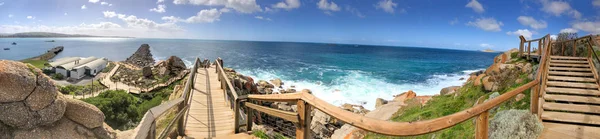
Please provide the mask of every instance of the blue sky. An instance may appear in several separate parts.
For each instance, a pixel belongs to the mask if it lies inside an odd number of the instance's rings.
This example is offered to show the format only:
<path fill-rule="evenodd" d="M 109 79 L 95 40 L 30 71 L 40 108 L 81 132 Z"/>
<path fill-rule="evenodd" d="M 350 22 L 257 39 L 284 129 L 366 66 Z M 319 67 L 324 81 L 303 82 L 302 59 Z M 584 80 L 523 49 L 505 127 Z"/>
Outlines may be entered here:
<path fill-rule="evenodd" d="M 506 50 L 518 46 L 518 35 L 523 35 L 529 38 L 538 38 L 547 34 L 556 34 L 560 32 L 577 32 L 580 36 L 600 33 L 600 0 L 0 0 L 0 33 L 8 33 L 38 31 L 100 35 L 126 36 L 150 38 L 180 38 L 203 39 L 311 42 L 361 44 L 430 47 L 455 49 L 478 50 L 489 48 L 497 50 Z"/>

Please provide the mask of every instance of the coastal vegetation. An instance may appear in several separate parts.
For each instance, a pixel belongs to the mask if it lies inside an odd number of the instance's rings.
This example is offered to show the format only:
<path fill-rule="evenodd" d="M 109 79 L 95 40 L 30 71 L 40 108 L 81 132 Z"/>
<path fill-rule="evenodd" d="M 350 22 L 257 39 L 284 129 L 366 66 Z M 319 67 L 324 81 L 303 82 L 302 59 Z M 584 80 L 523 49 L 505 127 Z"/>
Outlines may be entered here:
<path fill-rule="evenodd" d="M 111 71 L 116 65 L 114 62 L 109 62 L 107 66 L 100 72 L 104 73 L 107 73 Z"/>
<path fill-rule="evenodd" d="M 101 94 L 95 97 L 87 98 L 82 100 L 93 105 L 99 108 L 106 116 L 105 122 L 113 128 L 121 130 L 127 130 L 135 127 L 139 122 L 146 112 L 151 108 L 160 105 L 163 101 L 167 101 L 169 97 L 173 91 L 175 86 L 181 83 L 181 81 L 178 81 L 166 87 L 153 91 L 147 93 L 143 93 L 138 96 L 128 93 L 124 90 L 110 90 L 102 92 Z"/>
<path fill-rule="evenodd" d="M 108 88 L 97 81 L 94 81 L 94 82 L 84 85 L 71 85 L 61 86 L 59 87 L 59 91 L 63 94 L 72 94 L 77 95 L 90 94 L 90 93 L 105 89 Z M 56 75 L 62 75 L 60 74 L 53 74 Z"/>
<path fill-rule="evenodd" d="M 469 81 L 454 93 L 456 95 L 441 95 L 433 96 L 432 99 L 423 105 L 416 99 L 413 99 L 405 101 L 407 106 L 400 108 L 391 119 L 391 121 L 400 122 L 410 122 L 428 120 L 450 115 L 472 107 L 480 100 L 486 100 L 490 99 L 517 88 L 533 80 L 527 77 L 536 71 L 532 70 L 528 72 L 522 72 L 513 76 L 517 78 L 515 79 L 508 77 L 507 85 L 498 85 L 502 88 L 499 88 L 495 91 L 489 91 L 480 85 L 475 85 L 475 81 Z M 388 138 L 417 138 L 421 139 L 442 138 L 454 138 L 458 139 L 469 138 L 474 138 L 475 132 L 475 124 L 474 119 L 465 121 L 447 129 L 432 133 L 417 136 L 405 137 L 393 137 L 372 133 L 368 133 L 365 138 L 387 139 Z M 514 109 L 525 110 L 529 110 L 530 98 L 530 90 L 526 90 L 520 96 L 503 103 L 490 111 L 490 119 L 493 119 L 496 114 L 501 111 Z M 518 63 L 527 64 L 526 60 L 519 58 L 517 58 L 516 53 L 511 53 L 513 58 L 509 63 Z M 533 65 L 538 63 L 529 63 Z"/>
<path fill-rule="evenodd" d="M 42 69 L 46 66 L 43 65 L 49 62 L 46 60 L 42 60 L 26 59 L 28 60 L 24 60 L 21 62 L 30 64 L 37 68 Z"/>

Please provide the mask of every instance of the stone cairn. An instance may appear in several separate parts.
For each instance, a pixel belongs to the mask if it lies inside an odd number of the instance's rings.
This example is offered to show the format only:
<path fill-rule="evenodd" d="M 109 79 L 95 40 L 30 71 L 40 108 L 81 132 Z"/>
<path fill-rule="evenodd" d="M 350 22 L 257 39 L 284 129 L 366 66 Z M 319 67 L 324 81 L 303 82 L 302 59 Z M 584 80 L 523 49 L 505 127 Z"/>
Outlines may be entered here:
<path fill-rule="evenodd" d="M 48 76 L 42 73 L 42 71 L 30 65 L 18 62 L 5 60 L 0 60 L 0 139 L 13 138 L 17 139 L 22 138 L 32 139 L 41 138 L 116 138 L 116 134 L 111 127 L 104 123 L 105 116 L 99 109 L 92 105 L 79 100 L 69 99 L 63 96 Z"/>

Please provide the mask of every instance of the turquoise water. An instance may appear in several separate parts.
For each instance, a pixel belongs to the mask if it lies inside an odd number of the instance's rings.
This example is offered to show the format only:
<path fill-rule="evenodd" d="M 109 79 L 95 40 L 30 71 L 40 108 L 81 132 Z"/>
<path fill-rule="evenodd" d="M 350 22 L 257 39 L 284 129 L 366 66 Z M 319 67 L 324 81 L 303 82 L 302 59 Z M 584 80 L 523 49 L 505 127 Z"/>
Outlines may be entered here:
<path fill-rule="evenodd" d="M 114 61 L 121 61 L 130 56 L 142 43 L 150 44 L 152 53 L 157 60 L 164 60 L 172 55 L 179 56 L 190 66 L 195 57 L 215 59 L 220 56 L 224 61 L 226 67 L 231 67 L 244 74 L 249 75 L 259 80 L 269 80 L 275 78 L 281 78 L 288 87 L 293 85 L 299 90 L 304 88 L 311 89 L 316 96 L 336 105 L 344 103 L 364 104 L 366 108 L 372 109 L 376 98 L 392 99 L 394 95 L 410 90 L 414 91 L 419 95 L 433 95 L 438 93 L 441 88 L 454 85 L 460 85 L 465 82 L 459 79 L 474 71 L 485 68 L 491 64 L 496 53 L 486 53 L 475 51 L 470 51 L 424 48 L 356 45 L 332 45 L 317 43 L 276 42 L 228 41 L 174 39 L 146 39 L 112 38 L 7 38 L 0 40 L 0 48 L 10 47 L 9 51 L 0 50 L 0 59 L 19 60 L 38 55 L 55 46 L 64 46 L 65 50 L 57 56 L 57 58 L 73 56 L 88 57 L 86 56 L 104 57 Z M 56 42 L 43 42 L 46 40 L 56 40 Z M 19 45 L 11 45 L 12 41 Z"/>

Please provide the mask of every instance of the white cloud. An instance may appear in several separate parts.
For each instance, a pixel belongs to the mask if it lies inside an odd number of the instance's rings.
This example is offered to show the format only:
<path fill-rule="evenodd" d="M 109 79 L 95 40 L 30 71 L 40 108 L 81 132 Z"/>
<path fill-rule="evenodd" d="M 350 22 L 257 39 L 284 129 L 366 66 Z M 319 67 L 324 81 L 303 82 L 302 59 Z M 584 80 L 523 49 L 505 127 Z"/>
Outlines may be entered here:
<path fill-rule="evenodd" d="M 281 2 L 280 2 L 273 5 L 272 4 L 272 8 L 277 8 L 282 9 L 289 10 L 293 9 L 298 8 L 302 5 L 301 4 L 299 0 L 286 0 Z"/>
<path fill-rule="evenodd" d="M 596 7 L 600 7 L 600 0 L 593 0 L 592 5 Z"/>
<path fill-rule="evenodd" d="M 346 5 L 345 8 L 345 10 L 361 18 L 365 18 L 366 16 L 362 14 L 359 10 L 348 5 Z"/>
<path fill-rule="evenodd" d="M 550 35 L 550 37 L 552 40 L 556 40 L 557 39 L 557 35 Z"/>
<path fill-rule="evenodd" d="M 81 8 L 82 9 L 87 9 L 86 5 L 82 5 Z"/>
<path fill-rule="evenodd" d="M 99 0 L 89 0 L 90 3 L 95 3 L 99 2 Z"/>
<path fill-rule="evenodd" d="M 11 18 L 15 15 L 9 14 L 8 17 Z"/>
<path fill-rule="evenodd" d="M 539 21 L 533 18 L 534 17 L 526 16 L 519 16 L 517 19 L 522 25 L 529 26 L 534 29 L 542 29 L 547 27 L 547 25 L 546 21 L 540 20 Z"/>
<path fill-rule="evenodd" d="M 107 5 L 110 6 L 112 6 L 112 4 Z"/>
<path fill-rule="evenodd" d="M 475 12 L 479 13 L 483 13 L 485 10 L 481 4 L 476 0 L 472 0 L 466 5 L 465 6 L 465 7 L 472 8 Z"/>
<path fill-rule="evenodd" d="M 166 12 L 166 5 L 161 4 L 160 6 L 159 4 L 157 8 L 150 9 L 150 11 L 157 12 L 158 13 L 162 13 Z"/>
<path fill-rule="evenodd" d="M 569 3 L 562 1 L 561 1 L 541 0 L 542 5 L 542 9 L 541 10 L 547 13 L 551 14 L 555 16 L 561 16 L 562 14 L 566 14 L 571 16 L 572 17 L 577 19 L 581 18 L 581 13 L 578 11 L 572 8 Z"/>
<path fill-rule="evenodd" d="M 211 23 L 217 21 L 219 21 L 220 16 L 222 13 L 221 11 L 214 8 L 213 9 L 207 10 L 202 10 L 199 12 L 194 16 L 192 16 L 186 19 L 178 18 L 180 17 L 168 16 L 163 17 L 160 19 L 168 21 L 170 23 L 182 22 L 189 23 Z"/>
<path fill-rule="evenodd" d="M 256 3 L 256 0 L 174 0 L 173 3 L 176 4 L 191 4 L 196 5 L 217 6 L 224 6 L 227 8 L 231 8 L 239 12 L 244 13 L 252 13 L 258 11 L 262 11 L 261 7 Z"/>
<path fill-rule="evenodd" d="M 227 13 L 230 12 L 230 9 L 226 8 L 221 8 L 223 9 L 218 10 L 223 13 Z"/>
<path fill-rule="evenodd" d="M 102 2 L 99 4 L 104 5 L 110 5 L 110 4 L 106 2 Z"/>
<path fill-rule="evenodd" d="M 159 4 L 157 3 L 163 3 L 165 1 L 163 0 L 159 0 L 155 3 Z"/>
<path fill-rule="evenodd" d="M 531 39 L 533 34 L 537 34 L 536 32 L 528 30 L 529 29 L 519 29 L 516 31 L 510 32 L 510 31 L 505 34 L 510 35 L 514 35 L 519 36 L 521 35 L 527 39 Z"/>
<path fill-rule="evenodd" d="M 465 25 L 477 27 L 485 31 L 489 31 L 496 32 L 501 31 L 501 26 L 503 26 L 503 23 L 495 20 L 494 18 L 479 18 L 475 20 L 477 21 L 470 21 Z"/>
<path fill-rule="evenodd" d="M 589 21 L 585 21 L 583 22 L 576 22 L 572 24 L 572 28 L 575 29 L 583 31 L 594 34 L 600 34 L 600 21 L 593 22 Z"/>
<path fill-rule="evenodd" d="M 37 17 L 33 16 L 28 16 L 25 18 L 30 19 L 35 19 Z"/>
<path fill-rule="evenodd" d="M 157 23 L 151 20 L 143 18 L 137 18 L 137 17 L 133 15 L 125 16 L 118 15 L 118 18 L 125 22 L 126 23 L 128 27 L 138 29 L 161 30 L 159 31 L 180 31 L 181 29 L 180 27 L 173 23 L 167 22 L 169 23 Z"/>
<path fill-rule="evenodd" d="M 449 21 L 450 26 L 451 25 L 454 25 L 460 22 L 458 20 L 457 18 L 452 19 L 454 20 Z"/>
<path fill-rule="evenodd" d="M 570 28 L 566 28 L 561 30 L 560 29 L 560 33 L 576 33 L 579 31 L 576 29 Z"/>
<path fill-rule="evenodd" d="M 394 13 L 395 11 L 395 9 L 393 8 L 397 7 L 397 3 L 395 3 L 391 0 L 382 0 L 380 1 L 375 5 L 376 9 L 382 9 L 386 12 L 390 13 Z M 402 12 L 404 12 L 404 9 L 401 9 Z"/>
<path fill-rule="evenodd" d="M 104 17 L 108 18 L 112 18 L 118 15 L 113 11 L 104 11 L 103 13 Z"/>
<path fill-rule="evenodd" d="M 68 13 L 64 13 L 65 16 L 69 14 Z"/>
<path fill-rule="evenodd" d="M 188 37 L 190 36 L 181 30 L 175 31 L 171 30 L 167 31 L 163 31 L 154 29 L 136 29 L 124 27 L 118 24 L 110 22 L 101 22 L 94 24 L 87 24 L 83 23 L 79 25 L 71 26 L 56 26 L 34 25 L 28 25 L 24 26 L 20 25 L 0 25 L 0 29 L 4 33 L 32 32 L 51 32 L 71 34 L 82 34 L 104 36 L 120 36 L 143 37 L 147 37 L 170 38 L 179 38 Z"/>
<path fill-rule="evenodd" d="M 480 47 L 488 48 L 492 48 L 495 46 L 490 44 L 484 43 L 483 43 L 479 45 L 481 46 Z"/>
<path fill-rule="evenodd" d="M 266 18 L 261 16 L 255 16 L 256 20 L 257 19 L 263 20 L 272 21 L 270 18 Z"/>
<path fill-rule="evenodd" d="M 4 5 L 4 2 L 0 2 L 0 6 Z"/>
<path fill-rule="evenodd" d="M 337 4 L 332 1 L 330 3 L 325 0 L 320 0 L 317 4 L 318 8 L 322 10 L 336 11 L 340 11 L 340 9 Z"/>

